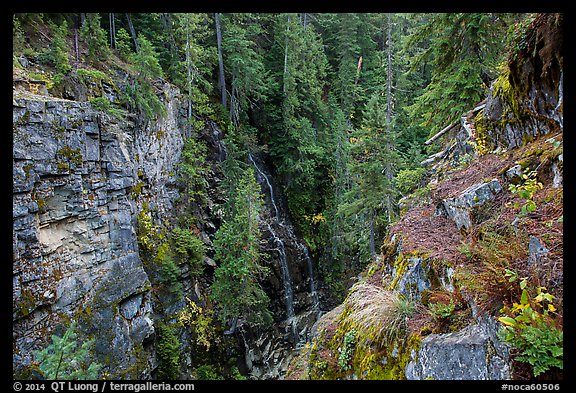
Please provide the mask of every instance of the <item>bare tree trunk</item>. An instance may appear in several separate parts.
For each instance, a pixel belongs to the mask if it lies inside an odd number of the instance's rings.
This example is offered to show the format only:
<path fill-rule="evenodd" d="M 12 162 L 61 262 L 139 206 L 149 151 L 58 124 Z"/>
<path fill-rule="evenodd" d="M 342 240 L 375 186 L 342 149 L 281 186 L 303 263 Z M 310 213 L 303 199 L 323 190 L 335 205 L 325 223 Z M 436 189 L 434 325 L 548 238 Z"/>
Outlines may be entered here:
<path fill-rule="evenodd" d="M 75 18 L 74 31 L 74 40 L 75 60 L 76 60 L 75 64 L 75 68 L 78 68 L 79 60 L 80 62 L 79 45 L 79 31 L 78 33 L 79 28 L 78 23 L 80 19 L 81 18 Z"/>
<path fill-rule="evenodd" d="M 192 91 L 192 74 L 191 70 L 192 64 L 191 66 L 190 43 L 190 32 L 189 19 L 187 16 L 186 23 L 186 62 L 187 66 L 188 102 L 188 120 L 187 133 L 187 137 L 190 138 L 191 134 L 191 125 L 190 120 L 192 116 L 192 103 L 191 99 Z"/>
<path fill-rule="evenodd" d="M 387 47 L 388 45 L 387 53 L 388 57 L 387 84 L 387 115 L 386 119 L 387 123 L 387 131 L 389 135 L 391 131 L 392 105 L 392 43 L 391 32 L 392 28 L 391 15 L 389 12 L 387 15 L 388 24 L 387 35 Z M 392 199 L 389 193 L 386 196 L 386 207 L 388 215 L 388 222 L 391 223 L 392 209 Z M 388 162 L 385 166 L 385 175 L 388 181 L 392 183 L 393 177 L 393 171 L 390 163 Z M 392 148 L 389 143 L 388 149 Z"/>
<path fill-rule="evenodd" d="M 226 87 L 225 83 L 224 70 L 222 48 L 222 41 L 220 19 L 220 14 L 215 12 L 215 21 L 217 37 L 217 44 L 219 64 L 219 82 L 221 90 L 221 101 L 224 108 L 226 111 L 227 105 Z"/>
<path fill-rule="evenodd" d="M 126 15 L 127 20 L 130 31 L 135 45 L 135 51 L 138 52 L 139 48 L 137 37 L 131 18 L 129 13 L 124 14 Z"/>
<path fill-rule="evenodd" d="M 370 248 L 372 259 L 373 260 L 375 259 L 376 255 L 375 245 L 375 241 L 374 216 L 374 211 L 372 208 L 370 211 Z"/>
<path fill-rule="evenodd" d="M 116 48 L 116 37 L 115 18 L 115 14 L 113 13 L 109 13 L 109 17 L 110 39 L 111 48 Z"/>
<path fill-rule="evenodd" d="M 288 54 L 288 34 L 289 30 L 290 16 L 288 16 L 288 21 L 286 35 L 285 45 L 284 62 L 283 83 L 283 91 L 285 94 L 286 90 L 286 78 L 287 74 Z"/>

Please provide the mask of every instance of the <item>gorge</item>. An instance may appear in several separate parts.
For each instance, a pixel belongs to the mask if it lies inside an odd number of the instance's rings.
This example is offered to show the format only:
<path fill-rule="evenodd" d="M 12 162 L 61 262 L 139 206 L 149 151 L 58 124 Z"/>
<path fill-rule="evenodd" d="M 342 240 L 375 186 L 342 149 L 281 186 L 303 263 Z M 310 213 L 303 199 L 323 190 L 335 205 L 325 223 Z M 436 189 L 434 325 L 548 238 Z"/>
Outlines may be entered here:
<path fill-rule="evenodd" d="M 561 380 L 563 375 L 563 105 L 564 101 L 563 14 L 462 13 L 428 14 L 277 13 L 23 14 L 13 14 L 13 190 L 12 359 L 14 379 L 207 380 L 528 380 Z"/>

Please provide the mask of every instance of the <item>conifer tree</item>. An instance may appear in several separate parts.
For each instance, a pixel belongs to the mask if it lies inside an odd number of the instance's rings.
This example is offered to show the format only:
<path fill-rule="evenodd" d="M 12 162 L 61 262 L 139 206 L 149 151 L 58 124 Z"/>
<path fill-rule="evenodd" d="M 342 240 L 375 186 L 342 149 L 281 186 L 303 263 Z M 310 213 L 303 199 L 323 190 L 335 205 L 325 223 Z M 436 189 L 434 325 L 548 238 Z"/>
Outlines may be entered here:
<path fill-rule="evenodd" d="M 56 335 L 52 335 L 52 342 L 45 348 L 39 351 L 35 351 L 35 358 L 43 375 L 46 379 L 81 380 L 97 379 L 99 371 L 102 367 L 99 363 L 91 361 L 90 356 L 91 351 L 94 344 L 94 340 L 86 340 L 79 346 L 78 337 L 76 331 L 76 321 L 73 321 L 68 328 L 62 337 Z"/>
<path fill-rule="evenodd" d="M 222 50 L 224 57 L 224 68 L 228 70 L 230 91 L 229 114 L 231 123 L 237 128 L 248 125 L 248 111 L 261 103 L 269 93 L 270 85 L 269 71 L 265 69 L 264 63 L 263 50 L 256 45 L 256 40 L 263 32 L 259 22 L 260 17 L 256 14 L 227 14 L 222 16 L 221 22 L 223 26 L 222 41 Z"/>
<path fill-rule="evenodd" d="M 130 105 L 141 110 L 146 118 L 150 120 L 165 115 L 166 109 L 156 94 L 152 85 L 153 80 L 163 75 L 162 69 L 159 63 L 157 55 L 154 48 L 150 42 L 144 35 L 140 34 L 138 38 L 138 50 L 130 58 L 131 63 L 133 64 L 136 72 L 136 76 L 132 83 L 127 88 L 127 95 Z"/>
<path fill-rule="evenodd" d="M 483 13 L 443 13 L 422 16 L 408 41 L 408 45 L 414 45 L 420 48 L 412 60 L 412 70 L 417 72 L 420 67 L 426 66 L 431 67 L 431 80 L 422 93 L 416 100 L 411 109 L 414 119 L 420 119 L 423 125 L 430 128 L 430 135 L 434 134 L 470 109 L 486 95 L 490 76 L 494 76 L 504 53 L 505 34 L 508 24 L 504 15 Z"/>
<path fill-rule="evenodd" d="M 68 31 L 68 23 L 64 20 L 59 26 L 53 22 L 49 21 L 49 25 L 53 34 L 53 38 L 50 45 L 50 49 L 48 54 L 51 61 L 60 76 L 65 75 L 72 68 L 69 62 L 68 47 L 66 40 L 66 38 Z"/>
<path fill-rule="evenodd" d="M 271 123 L 270 152 L 284 181 L 290 211 L 300 228 L 305 230 L 305 216 L 316 213 L 321 209 L 323 202 L 317 186 L 327 174 L 319 169 L 324 153 L 318 137 L 325 125 L 325 105 L 322 98 L 326 74 L 327 63 L 320 38 L 312 25 L 308 25 L 306 29 L 300 23 L 300 18 L 295 14 L 284 14 L 277 17 L 275 31 L 276 47 L 284 49 L 284 67 L 281 74 L 276 74 L 280 79 L 277 92 L 278 101 L 273 101 L 282 109 L 275 112 L 277 122 Z"/>
<path fill-rule="evenodd" d="M 209 103 L 209 95 L 213 90 L 208 78 L 211 72 L 215 58 L 215 49 L 206 42 L 209 32 L 207 23 L 209 18 L 207 14 L 195 13 L 185 13 L 174 15 L 175 26 L 174 39 L 179 49 L 178 53 L 180 59 L 172 70 L 173 81 L 187 93 L 188 136 L 192 136 L 191 129 L 203 127 L 198 122 L 197 117 L 210 115 L 214 112 Z"/>
<path fill-rule="evenodd" d="M 370 100 L 364 112 L 363 119 L 363 126 L 354 132 L 352 139 L 352 158 L 350 168 L 353 186 L 345 195 L 345 201 L 340 208 L 340 212 L 345 217 L 352 217 L 364 223 L 364 229 L 358 225 L 360 239 L 368 242 L 370 253 L 374 258 L 376 251 L 375 246 L 376 226 L 388 221 L 382 213 L 386 213 L 386 218 L 394 214 L 393 205 L 386 202 L 396 197 L 396 191 L 392 179 L 386 175 L 386 166 L 390 166 L 394 171 L 399 162 L 399 156 L 394 145 L 394 137 L 388 124 L 385 104 L 380 95 L 374 95 Z M 367 223 L 368 233 L 365 229 Z"/>
<path fill-rule="evenodd" d="M 108 40 L 106 31 L 101 26 L 99 13 L 86 13 L 86 19 L 80 30 L 80 36 L 82 40 L 88 44 L 88 58 L 90 62 L 104 61 L 108 58 L 110 51 L 108 45 Z"/>
<path fill-rule="evenodd" d="M 210 289 L 210 297 L 216 304 L 218 315 L 222 323 L 230 324 L 233 331 L 239 317 L 251 325 L 266 325 L 272 321 L 271 313 L 268 309 L 269 298 L 258 282 L 268 271 L 260 262 L 261 257 L 259 248 L 260 234 L 258 218 L 263 204 L 260 188 L 255 179 L 253 169 L 249 166 L 239 179 L 232 203 L 232 214 L 216 232 L 214 243 L 215 259 L 218 264 L 214 274 L 214 281 Z"/>

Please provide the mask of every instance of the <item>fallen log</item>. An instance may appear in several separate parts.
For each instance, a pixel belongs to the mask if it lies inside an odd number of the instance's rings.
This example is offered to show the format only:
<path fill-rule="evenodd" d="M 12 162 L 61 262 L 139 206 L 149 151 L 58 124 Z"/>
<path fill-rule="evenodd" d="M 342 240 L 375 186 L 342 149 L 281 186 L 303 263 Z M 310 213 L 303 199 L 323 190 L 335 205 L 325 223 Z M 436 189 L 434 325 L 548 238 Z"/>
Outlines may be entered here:
<path fill-rule="evenodd" d="M 424 145 L 428 145 L 430 144 L 443 135 L 454 127 L 458 125 L 461 122 L 458 120 L 449 125 L 433 136 L 425 142 L 424 141 Z"/>

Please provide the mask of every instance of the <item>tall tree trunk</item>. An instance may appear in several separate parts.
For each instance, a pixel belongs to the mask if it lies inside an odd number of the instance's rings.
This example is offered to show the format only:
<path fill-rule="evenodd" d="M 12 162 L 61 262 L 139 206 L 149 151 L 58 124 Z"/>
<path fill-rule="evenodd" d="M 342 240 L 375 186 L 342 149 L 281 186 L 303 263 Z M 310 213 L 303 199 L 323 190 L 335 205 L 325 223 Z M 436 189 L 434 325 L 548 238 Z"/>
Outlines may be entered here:
<path fill-rule="evenodd" d="M 74 41 L 75 59 L 76 61 L 75 68 L 78 68 L 78 65 L 80 61 L 79 46 L 79 31 L 80 25 L 79 27 L 79 22 L 81 19 L 81 17 L 77 17 L 79 18 L 75 18 L 74 33 Z"/>
<path fill-rule="evenodd" d="M 286 32 L 285 48 L 284 55 L 284 61 L 283 82 L 283 91 L 285 94 L 286 90 L 287 68 L 288 62 L 288 45 L 289 39 L 288 35 L 289 31 L 290 16 L 288 16 L 288 22 Z"/>
<path fill-rule="evenodd" d="M 388 24 L 387 29 L 387 55 L 388 59 L 387 82 L 387 112 L 386 116 L 388 139 L 390 141 L 392 114 L 392 39 L 391 35 L 392 27 L 391 14 L 388 12 L 387 17 Z M 386 196 L 386 206 L 388 217 L 388 222 L 391 223 L 392 211 L 392 198 L 389 192 Z M 390 185 L 393 180 L 393 171 L 390 163 L 385 163 L 385 175 Z M 392 147 L 389 142 L 387 147 L 390 151 Z"/>
<path fill-rule="evenodd" d="M 111 48 L 116 48 L 116 38 L 115 19 L 115 14 L 113 13 L 109 13 L 110 34 L 110 38 Z"/>
<path fill-rule="evenodd" d="M 192 102 L 191 98 L 192 94 L 192 82 L 193 84 L 192 75 L 192 69 L 191 71 L 192 66 L 191 62 L 190 45 L 190 27 L 189 25 L 190 21 L 188 16 L 186 16 L 186 53 L 187 75 L 188 99 L 188 116 L 187 137 L 190 138 L 191 134 L 191 124 L 190 120 L 192 116 Z"/>
<path fill-rule="evenodd" d="M 139 48 L 136 32 L 133 25 L 131 18 L 129 13 L 125 13 L 126 16 L 129 28 L 130 31 L 134 42 L 135 47 L 135 51 L 138 52 Z"/>
<path fill-rule="evenodd" d="M 226 111 L 227 105 L 226 87 L 225 83 L 224 70 L 222 48 L 222 38 L 221 33 L 220 14 L 215 12 L 215 20 L 217 39 L 217 43 L 219 66 L 219 83 L 221 91 L 221 101 L 224 108 Z"/>
<path fill-rule="evenodd" d="M 370 209 L 370 248 L 372 259 L 373 260 L 374 260 L 376 256 L 375 243 L 375 239 L 374 218 L 374 209 Z"/>

